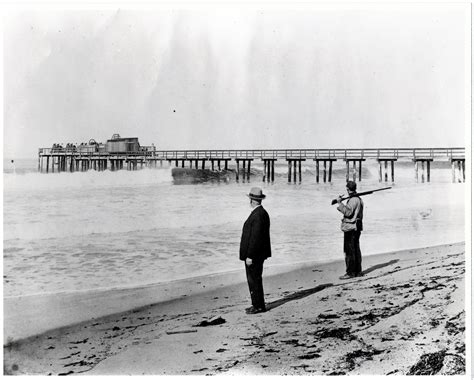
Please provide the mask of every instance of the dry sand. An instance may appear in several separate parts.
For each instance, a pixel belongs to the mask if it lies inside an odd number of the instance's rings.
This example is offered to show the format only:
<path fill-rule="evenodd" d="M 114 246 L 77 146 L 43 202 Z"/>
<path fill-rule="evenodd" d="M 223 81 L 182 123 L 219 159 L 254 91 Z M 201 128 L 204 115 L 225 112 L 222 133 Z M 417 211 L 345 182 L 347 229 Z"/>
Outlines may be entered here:
<path fill-rule="evenodd" d="M 264 283 L 268 312 L 255 315 L 245 315 L 245 308 L 250 306 L 248 290 L 243 272 L 226 275 L 228 281 L 197 279 L 176 283 L 173 292 L 176 299 L 130 310 L 131 306 L 154 299 L 147 287 L 134 294 L 131 290 L 116 293 L 107 300 L 96 295 L 78 304 L 69 299 L 72 311 L 68 313 L 53 309 L 43 314 L 46 307 L 37 305 L 36 319 L 45 316 L 27 331 L 42 331 L 49 326 L 53 330 L 28 338 L 27 333 L 15 330 L 27 325 L 36 312 L 27 310 L 22 321 L 21 305 L 4 309 L 9 321 L 4 328 L 9 340 L 4 348 L 4 374 L 81 374 L 90 375 L 135 374 L 183 375 L 234 374 L 270 375 L 312 375 L 465 374 L 465 243 L 448 245 L 363 257 L 364 277 L 348 280 L 338 280 L 344 269 L 342 261 L 323 264 L 313 264 L 288 272 L 271 275 L 272 270 L 264 270 Z M 214 320 L 223 322 L 215 325 L 198 326 L 201 322 Z M 90 317 L 87 321 L 78 323 L 88 312 Z M 208 292 L 204 287 L 211 280 Z M 108 311 L 116 314 L 103 317 Z M 82 312 L 76 318 L 74 310 Z M 74 325 L 55 328 L 70 323 Z"/>

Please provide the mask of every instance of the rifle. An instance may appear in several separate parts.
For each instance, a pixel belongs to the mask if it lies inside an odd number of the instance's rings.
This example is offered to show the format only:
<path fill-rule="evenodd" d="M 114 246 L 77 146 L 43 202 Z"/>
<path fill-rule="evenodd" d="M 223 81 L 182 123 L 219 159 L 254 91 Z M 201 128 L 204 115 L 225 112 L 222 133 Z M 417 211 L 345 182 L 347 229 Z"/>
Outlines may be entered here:
<path fill-rule="evenodd" d="M 391 189 L 391 187 L 384 187 L 386 188 L 382 188 L 364 192 L 359 193 L 355 193 L 348 196 L 342 198 L 342 200 L 346 200 L 353 197 L 358 196 L 362 196 L 371 194 L 378 191 L 382 191 L 384 190 Z M 337 199 L 333 199 L 331 202 L 331 205 L 333 205 L 337 203 Z"/>

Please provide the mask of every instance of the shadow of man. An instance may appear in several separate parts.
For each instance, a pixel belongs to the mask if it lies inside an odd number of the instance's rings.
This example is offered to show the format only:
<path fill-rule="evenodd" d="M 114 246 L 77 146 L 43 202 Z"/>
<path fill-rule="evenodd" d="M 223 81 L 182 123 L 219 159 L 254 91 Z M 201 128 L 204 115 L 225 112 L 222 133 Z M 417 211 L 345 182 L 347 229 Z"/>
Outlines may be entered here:
<path fill-rule="evenodd" d="M 285 296 L 281 299 L 266 303 L 266 309 L 269 310 L 273 309 L 291 301 L 301 299 L 321 291 L 329 287 L 335 286 L 333 283 L 325 283 L 312 288 L 306 289 L 301 290 Z M 386 267 L 397 263 L 400 259 L 396 259 L 383 263 L 377 264 L 361 272 L 362 275 L 365 275 L 374 271 L 378 269 Z"/>
<path fill-rule="evenodd" d="M 288 295 L 278 300 L 270 302 L 271 303 L 266 303 L 267 310 L 270 310 L 280 306 L 286 303 L 294 300 L 301 299 L 313 294 L 321 291 L 334 285 L 331 282 L 326 284 L 322 284 L 315 287 L 298 291 Z"/>
<path fill-rule="evenodd" d="M 385 263 L 381 263 L 373 266 L 361 272 L 361 275 L 365 275 L 374 271 L 381 268 L 395 264 L 399 261 L 399 259 L 395 259 Z"/>

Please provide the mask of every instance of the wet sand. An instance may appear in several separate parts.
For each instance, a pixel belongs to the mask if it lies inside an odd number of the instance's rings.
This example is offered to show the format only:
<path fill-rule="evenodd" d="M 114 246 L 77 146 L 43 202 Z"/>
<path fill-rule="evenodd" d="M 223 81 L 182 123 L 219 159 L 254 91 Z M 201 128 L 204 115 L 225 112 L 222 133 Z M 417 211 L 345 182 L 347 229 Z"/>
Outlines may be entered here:
<path fill-rule="evenodd" d="M 215 277 L 198 278 L 166 285 L 170 300 L 161 302 L 164 291 L 153 287 L 113 291 L 107 296 L 86 294 L 35 305 L 21 300 L 4 307 L 5 323 L 4 374 L 30 374 L 139 375 L 143 374 L 168 375 L 248 374 L 257 375 L 384 375 L 465 374 L 465 243 L 387 253 L 363 258 L 364 277 L 340 281 L 345 268 L 342 261 L 320 264 L 310 264 L 288 272 L 276 273 L 274 269 L 264 271 L 264 285 L 268 312 L 247 316 L 244 309 L 251 306 L 244 271 Z M 69 312 L 60 309 L 70 305 Z M 31 305 L 32 310 L 22 310 Z"/>

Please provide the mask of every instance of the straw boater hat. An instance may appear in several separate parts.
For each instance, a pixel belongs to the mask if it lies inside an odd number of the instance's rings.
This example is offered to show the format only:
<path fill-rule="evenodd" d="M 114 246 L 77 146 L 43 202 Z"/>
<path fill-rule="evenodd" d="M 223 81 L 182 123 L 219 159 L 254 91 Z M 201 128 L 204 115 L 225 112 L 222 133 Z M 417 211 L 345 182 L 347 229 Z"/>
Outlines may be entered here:
<path fill-rule="evenodd" d="M 257 187 L 252 187 L 254 188 L 251 188 L 250 192 L 247 196 L 251 199 L 259 200 L 263 200 L 266 196 L 267 195 L 264 195 L 261 188 Z"/>

